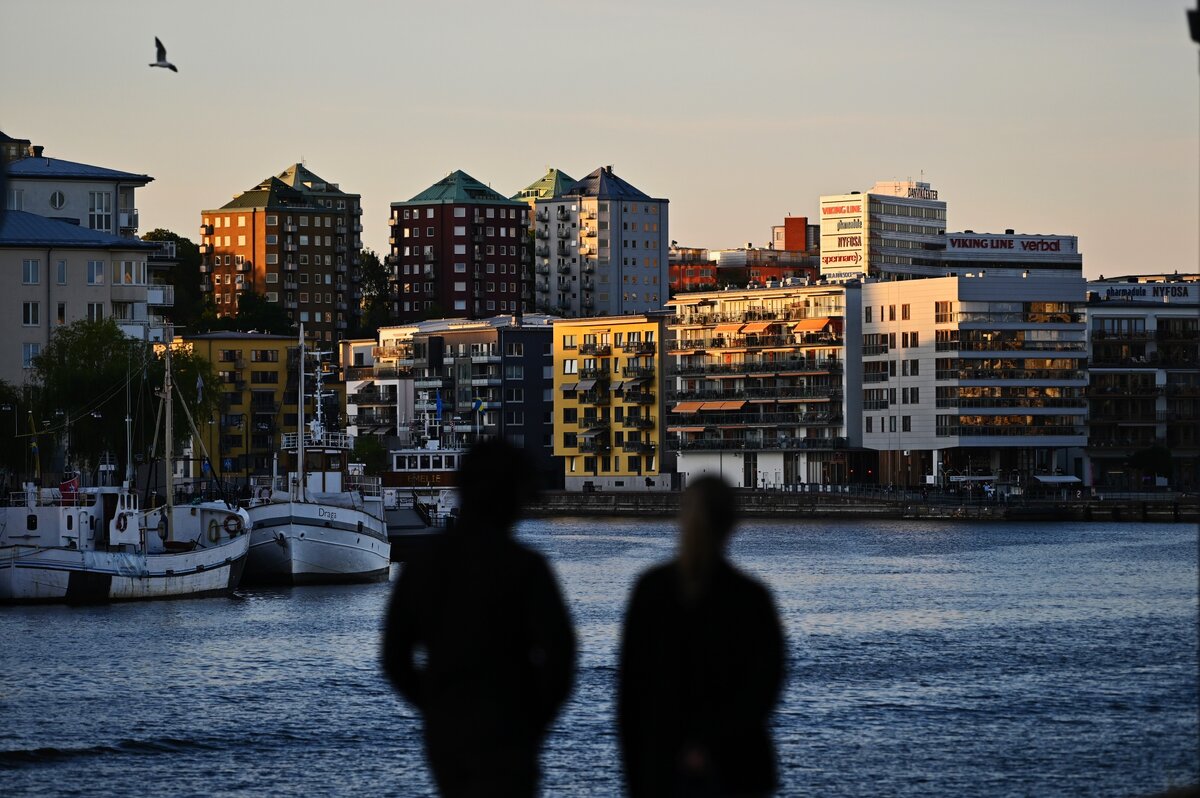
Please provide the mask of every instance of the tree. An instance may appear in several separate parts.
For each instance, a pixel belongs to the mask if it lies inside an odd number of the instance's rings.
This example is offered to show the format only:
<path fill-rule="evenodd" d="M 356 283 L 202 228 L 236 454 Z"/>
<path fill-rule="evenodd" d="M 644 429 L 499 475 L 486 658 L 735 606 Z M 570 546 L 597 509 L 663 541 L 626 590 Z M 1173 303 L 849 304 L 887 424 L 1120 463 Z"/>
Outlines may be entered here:
<path fill-rule="evenodd" d="M 206 297 L 197 315 L 196 329 L 200 332 L 223 331 L 257 332 L 284 335 L 296 335 L 295 325 L 280 304 L 268 302 L 263 295 L 250 291 L 245 291 L 239 294 L 236 315 L 217 316 L 216 305 Z"/>
<path fill-rule="evenodd" d="M 1131 468 L 1141 472 L 1145 476 L 1170 477 L 1172 469 L 1171 451 L 1163 445 L 1154 445 L 1134 452 L 1128 458 L 1127 463 Z"/>
<path fill-rule="evenodd" d="M 388 452 L 378 438 L 370 435 L 361 435 L 355 438 L 353 454 L 356 462 L 364 464 L 364 474 L 370 476 L 376 476 L 388 470 Z"/>
<path fill-rule="evenodd" d="M 158 417 L 159 398 L 165 372 L 164 352 L 125 336 L 112 318 L 102 321 L 82 320 L 56 329 L 47 347 L 34 359 L 35 394 L 31 408 L 34 420 L 43 426 L 37 441 L 44 457 L 52 438 L 69 439 L 71 457 L 78 465 L 98 465 L 101 453 L 110 452 L 122 461 L 126 450 L 124 418 L 131 412 L 134 449 L 148 459 Z M 172 398 L 176 422 L 173 429 L 176 452 L 191 437 L 184 406 L 185 400 L 193 418 L 208 417 L 218 405 L 219 379 L 209 361 L 184 351 L 173 351 L 172 378 L 180 390 Z M 197 396 L 197 381 L 202 387 Z"/>
<path fill-rule="evenodd" d="M 174 286 L 175 303 L 167 315 L 176 326 L 191 329 L 195 326 L 202 308 L 202 294 L 200 288 L 201 276 L 200 272 L 201 258 L 198 246 L 189 239 L 164 228 L 157 228 L 142 236 L 144 241 L 174 242 L 177 261 L 171 268 L 167 276 L 167 281 Z"/>
<path fill-rule="evenodd" d="M 363 300 L 361 317 L 354 335 L 360 338 L 375 338 L 379 328 L 388 324 L 392 319 L 391 286 L 391 277 L 388 269 L 373 250 L 361 250 L 360 255 L 360 272 L 362 279 Z"/>

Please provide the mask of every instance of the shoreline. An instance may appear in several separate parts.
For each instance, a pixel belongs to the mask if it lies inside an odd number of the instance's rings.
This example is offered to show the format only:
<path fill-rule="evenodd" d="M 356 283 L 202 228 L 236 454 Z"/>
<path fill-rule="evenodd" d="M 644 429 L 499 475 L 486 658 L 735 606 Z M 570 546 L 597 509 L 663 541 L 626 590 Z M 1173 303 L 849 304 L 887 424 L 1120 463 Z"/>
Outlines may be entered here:
<path fill-rule="evenodd" d="M 1042 499 L 1018 501 L 958 502 L 940 497 L 925 499 L 915 498 L 881 499 L 831 494 L 798 494 L 767 491 L 746 491 L 739 494 L 739 514 L 744 518 L 823 518 L 920 520 L 1149 522 L 1154 523 L 1200 523 L 1200 497 L 1165 497 L 1158 499 L 1108 499 L 1064 500 Z M 558 491 L 547 492 L 526 508 L 526 516 L 532 518 L 577 517 L 672 517 L 678 514 L 680 493 L 676 492 L 601 492 L 585 493 Z"/>

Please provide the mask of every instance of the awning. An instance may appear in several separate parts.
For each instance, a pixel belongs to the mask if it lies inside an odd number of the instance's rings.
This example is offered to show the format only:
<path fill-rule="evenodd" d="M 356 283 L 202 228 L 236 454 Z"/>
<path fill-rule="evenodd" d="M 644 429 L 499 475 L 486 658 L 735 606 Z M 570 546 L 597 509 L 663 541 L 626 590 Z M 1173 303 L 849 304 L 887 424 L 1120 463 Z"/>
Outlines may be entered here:
<path fill-rule="evenodd" d="M 1078 477 L 1074 476 L 1044 475 L 1034 475 L 1036 480 L 1044 484 L 1071 484 L 1080 483 L 1081 481 Z"/>
<path fill-rule="evenodd" d="M 793 331 L 798 332 L 813 332 L 822 330 L 831 322 L 829 317 L 814 318 L 806 319 L 795 322 L 792 326 Z"/>
<path fill-rule="evenodd" d="M 697 412 L 704 403 L 692 401 L 685 401 L 677 404 L 672 410 L 677 413 L 690 413 Z"/>
<path fill-rule="evenodd" d="M 589 380 L 582 380 L 578 383 L 577 390 L 582 391 L 590 390 L 595 387 L 597 381 L 593 379 Z"/>
<path fill-rule="evenodd" d="M 626 385 L 626 381 L 615 381 L 611 384 L 610 389 L 614 392 L 623 390 L 624 386 Z"/>
<path fill-rule="evenodd" d="M 741 331 L 744 334 L 760 334 L 766 331 L 775 322 L 771 321 L 766 322 L 755 322 L 746 324 Z"/>
<path fill-rule="evenodd" d="M 706 402 L 699 408 L 703 411 L 716 411 L 739 410 L 743 408 L 746 403 L 744 400 L 738 401 Z"/>
<path fill-rule="evenodd" d="M 561 391 L 565 392 L 569 392 L 577 390 L 577 383 L 564 383 L 561 387 Z"/>
<path fill-rule="evenodd" d="M 579 437 L 594 437 L 608 431 L 604 428 L 592 428 L 585 431 L 579 433 Z"/>
<path fill-rule="evenodd" d="M 997 476 L 979 476 L 953 475 L 948 477 L 950 482 L 991 482 L 996 480 Z"/>
<path fill-rule="evenodd" d="M 715 327 L 714 334 L 727 335 L 732 335 L 737 333 L 742 329 L 743 325 L 739 323 L 731 323 L 727 324 L 720 324 Z"/>
<path fill-rule="evenodd" d="M 679 426 L 681 427 L 670 426 L 668 430 L 676 432 L 700 433 L 705 431 L 706 427 L 702 426 Z"/>

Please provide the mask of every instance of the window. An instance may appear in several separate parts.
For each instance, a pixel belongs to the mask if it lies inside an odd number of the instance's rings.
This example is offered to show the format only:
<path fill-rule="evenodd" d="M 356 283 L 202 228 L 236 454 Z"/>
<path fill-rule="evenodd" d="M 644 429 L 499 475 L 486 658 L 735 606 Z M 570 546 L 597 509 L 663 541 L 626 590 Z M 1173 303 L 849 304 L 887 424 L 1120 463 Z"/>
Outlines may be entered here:
<path fill-rule="evenodd" d="M 896 416 L 888 416 L 889 426 L 889 432 L 896 432 Z"/>
<path fill-rule="evenodd" d="M 578 361 L 575 359 L 565 359 L 563 362 L 563 374 L 578 374 Z"/>
<path fill-rule="evenodd" d="M 22 308 L 22 324 L 25 326 L 38 326 L 40 322 L 39 302 L 24 302 Z"/>
<path fill-rule="evenodd" d="M 278 226 L 278 217 L 274 215 L 267 215 L 264 223 L 268 226 Z"/>
<path fill-rule="evenodd" d="M 873 433 L 873 417 L 869 416 L 865 416 L 865 433 Z"/>
<path fill-rule="evenodd" d="M 896 321 L 896 305 L 888 305 L 888 321 Z"/>
<path fill-rule="evenodd" d="M 88 285 L 102 285 L 104 273 L 103 262 L 98 260 L 92 260 L 88 262 L 87 273 L 87 281 Z"/>
<path fill-rule="evenodd" d="M 103 320 L 103 303 L 94 302 L 87 305 L 87 319 L 90 321 L 99 321 Z"/>
<path fill-rule="evenodd" d="M 40 283 L 40 261 L 36 259 L 23 259 L 22 278 L 23 284 L 29 284 L 34 285 Z"/>
<path fill-rule="evenodd" d="M 872 323 L 872 306 L 866 306 L 864 309 L 864 323 Z"/>
<path fill-rule="evenodd" d="M 454 207 L 454 218 L 465 218 L 466 214 L 466 207 Z"/>
<path fill-rule="evenodd" d="M 89 229 L 112 232 L 112 195 L 107 192 L 89 192 Z"/>
<path fill-rule="evenodd" d="M 57 277 L 57 285 L 65 285 L 67 282 L 67 260 L 58 260 L 56 265 Z"/>
<path fill-rule="evenodd" d="M 910 320 L 910 304 L 902 304 L 901 309 L 901 320 Z"/>
<path fill-rule="evenodd" d="M 56 190 L 51 194 L 49 202 L 51 207 L 55 210 L 60 210 L 65 206 L 66 200 L 64 193 Z"/>
<path fill-rule="evenodd" d="M 911 416 L 902 416 L 901 420 L 902 422 L 902 432 L 911 432 Z"/>
<path fill-rule="evenodd" d="M 23 343 L 23 356 L 22 358 L 23 368 L 32 368 L 34 358 L 36 358 L 40 352 L 40 344 L 36 343 Z"/>
<path fill-rule="evenodd" d="M 66 303 L 60 301 L 57 305 L 57 323 L 61 325 L 66 323 Z"/>

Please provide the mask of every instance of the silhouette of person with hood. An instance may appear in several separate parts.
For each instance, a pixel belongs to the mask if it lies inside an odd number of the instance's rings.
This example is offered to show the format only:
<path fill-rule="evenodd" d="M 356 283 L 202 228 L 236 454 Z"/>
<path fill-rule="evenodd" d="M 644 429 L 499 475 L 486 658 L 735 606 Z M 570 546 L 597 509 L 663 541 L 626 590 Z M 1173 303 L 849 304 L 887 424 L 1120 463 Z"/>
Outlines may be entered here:
<path fill-rule="evenodd" d="M 556 581 L 543 557 L 511 539 L 511 530 L 525 501 L 534 495 L 534 472 L 524 452 L 498 438 L 477 444 L 464 457 L 457 477 L 461 512 L 453 530 L 447 530 L 425 555 L 411 559 L 404 567 L 392 594 L 383 647 L 383 665 L 394 686 L 423 716 L 427 758 L 440 792 L 446 796 L 529 796 L 537 793 L 539 745 L 570 690 L 575 660 L 575 635 Z"/>
<path fill-rule="evenodd" d="M 634 798 L 670 796 L 752 796 L 769 794 L 777 785 L 774 751 L 768 727 L 770 713 L 778 699 L 784 672 L 784 638 L 771 595 L 762 584 L 735 569 L 725 558 L 725 545 L 735 526 L 735 494 L 727 483 L 713 475 L 694 479 L 681 498 L 681 535 L 677 558 L 643 573 L 634 587 L 624 625 L 619 664 L 617 714 L 619 739 L 628 794 Z"/>

